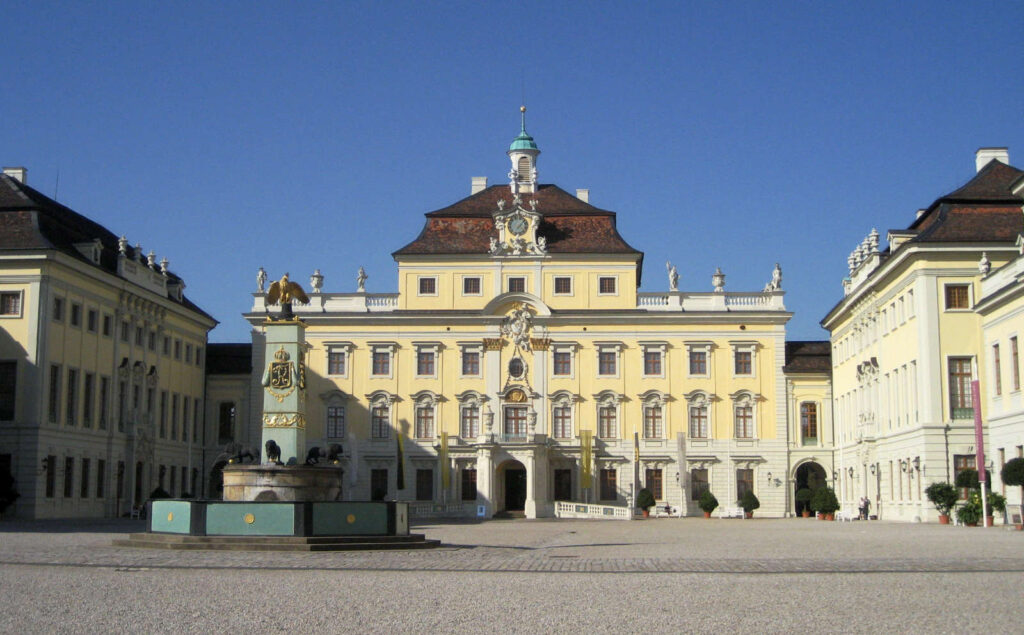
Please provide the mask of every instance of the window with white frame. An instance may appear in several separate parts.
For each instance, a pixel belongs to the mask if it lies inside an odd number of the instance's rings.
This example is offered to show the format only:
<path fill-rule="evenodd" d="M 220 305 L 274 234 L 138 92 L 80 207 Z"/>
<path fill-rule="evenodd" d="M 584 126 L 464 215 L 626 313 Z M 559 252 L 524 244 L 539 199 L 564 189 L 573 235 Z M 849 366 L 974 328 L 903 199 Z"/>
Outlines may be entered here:
<path fill-rule="evenodd" d="M 572 278 L 569 276 L 555 276 L 553 282 L 554 284 L 553 295 L 572 295 Z"/>
<path fill-rule="evenodd" d="M 417 404 L 415 412 L 415 436 L 419 439 L 434 439 L 434 433 L 435 407 L 431 400 L 426 399 Z"/>
<path fill-rule="evenodd" d="M 21 291 L 5 291 L 0 293 L 0 316 L 11 317 L 21 317 L 22 295 Z"/>
<path fill-rule="evenodd" d="M 708 439 L 710 436 L 710 421 L 709 417 L 711 398 L 708 394 L 701 391 L 696 391 L 685 395 L 687 402 L 688 425 L 689 435 L 691 439 Z"/>
<path fill-rule="evenodd" d="M 970 295 L 971 285 L 967 284 L 948 284 L 944 286 L 945 304 L 945 310 L 970 310 Z"/>
<path fill-rule="evenodd" d="M 416 353 L 416 376 L 422 378 L 433 378 L 437 377 L 438 354 L 440 349 L 440 344 L 435 342 L 413 342 Z"/>
<path fill-rule="evenodd" d="M 618 438 L 619 434 L 618 424 L 620 404 L 622 400 L 622 396 L 616 393 L 609 391 L 605 391 L 595 396 L 595 400 L 597 412 L 598 430 L 598 437 L 605 439 L 614 439 Z"/>
<path fill-rule="evenodd" d="M 470 440 L 475 439 L 480 436 L 480 409 L 478 404 L 474 403 L 465 403 L 460 408 L 460 436 L 464 439 Z"/>
<path fill-rule="evenodd" d="M 464 343 L 459 344 L 461 352 L 461 375 L 464 377 L 478 377 L 482 376 L 482 345 L 478 342 Z"/>
<path fill-rule="evenodd" d="M 643 358 L 643 376 L 648 377 L 664 377 L 665 353 L 667 346 L 664 342 L 648 343 L 642 342 L 640 345 L 642 350 Z"/>
<path fill-rule="evenodd" d="M 325 404 L 325 425 L 324 432 L 325 438 L 336 439 L 344 438 L 347 432 L 347 395 L 339 390 L 333 390 L 320 396 Z"/>
<path fill-rule="evenodd" d="M 755 399 L 750 393 L 742 392 L 733 396 L 734 430 L 734 437 L 737 439 L 755 439 Z"/>
<path fill-rule="evenodd" d="M 463 295 L 470 296 L 477 296 L 481 295 L 481 278 L 477 276 L 465 276 L 463 279 Z"/>
<path fill-rule="evenodd" d="M 557 439 L 569 439 L 573 438 L 573 418 L 574 404 L 579 401 L 579 397 L 567 391 L 559 391 L 550 395 L 551 411 L 551 437 Z"/>
<path fill-rule="evenodd" d="M 390 432 L 392 425 L 391 419 L 393 404 L 397 396 L 382 391 L 378 391 L 367 396 L 370 412 L 370 435 L 372 440 L 385 440 L 390 439 Z"/>
<path fill-rule="evenodd" d="M 523 293 L 526 289 L 526 281 L 525 277 L 515 276 L 517 277 L 509 277 L 507 280 L 508 292 L 513 293 Z"/>
<path fill-rule="evenodd" d="M 393 359 L 393 355 L 396 345 L 392 343 L 369 343 L 371 354 L 371 377 L 385 377 L 390 378 L 392 375 Z"/>
<path fill-rule="evenodd" d="M 573 362 L 576 348 L 575 344 L 567 343 L 553 343 L 551 346 L 552 356 L 552 376 L 557 377 L 572 377 L 574 374 L 574 366 Z"/>
<path fill-rule="evenodd" d="M 688 375 L 692 377 L 708 377 L 710 373 L 711 352 L 712 344 L 709 342 L 686 342 L 688 360 L 687 361 Z"/>
<path fill-rule="evenodd" d="M 352 348 L 352 344 L 348 342 L 327 342 L 325 345 L 327 356 L 327 373 L 330 376 L 343 377 L 348 377 L 350 354 Z"/>
<path fill-rule="evenodd" d="M 733 372 L 734 376 L 745 376 L 752 377 L 755 375 L 756 359 L 756 352 L 757 346 L 756 342 L 732 342 L 731 344 L 733 351 Z"/>
<path fill-rule="evenodd" d="M 669 398 L 669 394 L 654 390 L 649 390 L 639 396 L 642 406 L 643 430 L 642 428 L 643 439 L 664 439 L 665 425 L 664 421 L 666 410 L 665 406 Z"/>
<path fill-rule="evenodd" d="M 422 276 L 418 278 L 418 295 L 423 296 L 437 296 L 437 279 L 433 276 Z"/>
<path fill-rule="evenodd" d="M 598 376 L 603 377 L 618 377 L 619 373 L 619 356 L 622 346 L 620 343 L 609 343 L 595 343 L 597 350 L 597 356 Z"/>

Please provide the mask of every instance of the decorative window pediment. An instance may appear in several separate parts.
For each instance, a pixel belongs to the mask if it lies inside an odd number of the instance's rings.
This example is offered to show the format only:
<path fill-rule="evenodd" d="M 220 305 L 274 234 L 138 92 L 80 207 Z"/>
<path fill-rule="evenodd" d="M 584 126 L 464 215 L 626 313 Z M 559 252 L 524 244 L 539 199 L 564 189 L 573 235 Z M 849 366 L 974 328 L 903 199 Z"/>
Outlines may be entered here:
<path fill-rule="evenodd" d="M 579 395 L 566 390 L 560 390 L 548 395 L 548 398 L 553 405 L 560 407 L 568 407 L 574 404 L 582 401 L 582 397 Z"/>
<path fill-rule="evenodd" d="M 683 396 L 690 404 L 690 405 L 699 407 L 708 405 L 718 400 L 718 397 L 713 393 L 701 390 L 697 390 L 684 394 Z"/>
<path fill-rule="evenodd" d="M 606 390 L 593 395 L 595 402 L 601 407 L 616 406 L 626 401 L 626 396 L 610 390 Z"/>
<path fill-rule="evenodd" d="M 763 397 L 759 394 L 746 390 L 742 390 L 730 394 L 729 397 L 736 405 L 743 406 L 754 406 L 758 401 L 762 401 Z"/>
<path fill-rule="evenodd" d="M 663 407 L 668 402 L 672 400 L 671 394 L 652 389 L 638 395 L 638 396 L 645 406 L 652 406 Z"/>
<path fill-rule="evenodd" d="M 433 407 L 437 404 L 446 400 L 443 396 L 431 390 L 423 390 L 411 395 L 411 398 L 418 407 L 426 406 Z"/>
<path fill-rule="evenodd" d="M 349 399 L 349 395 L 341 390 L 334 389 L 320 394 L 319 397 L 323 403 L 327 404 L 336 403 L 344 403 Z"/>
<path fill-rule="evenodd" d="M 468 390 L 455 395 L 456 400 L 461 404 L 466 405 L 470 405 L 480 407 L 489 400 L 489 396 L 474 390 Z"/>
<path fill-rule="evenodd" d="M 367 400 L 371 406 L 387 406 L 389 407 L 401 399 L 398 395 L 382 390 L 378 390 L 366 395 Z"/>

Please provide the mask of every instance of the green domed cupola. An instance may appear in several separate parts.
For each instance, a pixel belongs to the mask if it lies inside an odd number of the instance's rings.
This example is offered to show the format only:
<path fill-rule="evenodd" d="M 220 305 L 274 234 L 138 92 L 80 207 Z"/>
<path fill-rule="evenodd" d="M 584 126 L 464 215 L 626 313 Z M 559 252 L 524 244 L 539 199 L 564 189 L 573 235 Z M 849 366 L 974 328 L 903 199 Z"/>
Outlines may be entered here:
<path fill-rule="evenodd" d="M 532 193 L 536 191 L 537 178 L 536 161 L 540 151 L 532 136 L 527 133 L 525 125 L 525 117 L 526 107 L 521 105 L 521 132 L 512 142 L 507 153 L 512 162 L 512 168 L 509 174 L 510 184 L 513 194 L 521 192 Z"/>

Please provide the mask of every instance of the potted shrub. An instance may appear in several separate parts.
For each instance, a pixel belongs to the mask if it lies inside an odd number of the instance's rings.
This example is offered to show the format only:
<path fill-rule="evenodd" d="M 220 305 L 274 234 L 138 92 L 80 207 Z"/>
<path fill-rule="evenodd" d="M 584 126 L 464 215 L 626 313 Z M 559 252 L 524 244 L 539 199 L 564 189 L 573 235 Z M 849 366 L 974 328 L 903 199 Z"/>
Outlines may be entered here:
<path fill-rule="evenodd" d="M 703 512 L 705 518 L 710 518 L 712 513 L 719 505 L 717 498 L 708 490 L 704 490 L 699 497 L 698 502 L 698 506 Z"/>
<path fill-rule="evenodd" d="M 986 526 L 994 526 L 993 517 L 995 513 L 1004 514 L 1006 507 L 1006 498 L 997 492 L 989 491 L 987 499 L 987 509 L 989 513 L 987 517 Z"/>
<path fill-rule="evenodd" d="M 980 494 L 973 491 L 969 495 L 967 501 L 956 510 L 957 519 L 966 526 L 972 527 L 977 525 L 982 516 L 982 512 L 980 498 Z"/>
<path fill-rule="evenodd" d="M 795 499 L 798 503 L 802 503 L 801 512 L 802 517 L 807 518 L 810 516 L 811 509 L 810 508 L 810 501 L 813 494 L 812 490 L 805 487 L 798 490 L 795 495 Z"/>
<path fill-rule="evenodd" d="M 1007 485 L 1022 487 L 1022 502 L 1024 502 L 1024 458 L 1015 458 L 1006 462 L 1001 471 L 1002 482 Z M 1017 530 L 1024 529 L 1024 524 L 1015 524 Z M 1021 518 L 1024 519 L 1024 505 L 1022 505 L 1021 514 Z"/>
<path fill-rule="evenodd" d="M 738 502 L 743 509 L 747 518 L 751 518 L 754 510 L 760 507 L 760 503 L 756 496 L 752 490 L 747 490 Z"/>
<path fill-rule="evenodd" d="M 834 513 L 841 507 L 833 489 L 827 487 L 823 487 L 814 491 L 811 501 L 811 508 L 818 513 L 823 520 L 834 520 Z"/>
<path fill-rule="evenodd" d="M 925 490 L 926 497 L 936 508 L 939 513 L 939 524 L 949 524 L 950 513 L 955 507 L 958 500 L 958 494 L 954 486 L 945 482 L 935 482 L 928 486 Z"/>
<path fill-rule="evenodd" d="M 980 489 L 980 483 L 978 473 L 974 468 L 966 468 L 956 475 L 954 482 L 955 486 L 959 488 L 972 489 Z M 986 470 L 987 483 L 992 484 L 990 471 Z"/>
<path fill-rule="evenodd" d="M 641 509 L 644 518 L 648 518 L 650 508 L 654 506 L 656 502 L 652 492 L 647 488 L 642 488 L 638 493 L 636 503 L 637 507 Z"/>

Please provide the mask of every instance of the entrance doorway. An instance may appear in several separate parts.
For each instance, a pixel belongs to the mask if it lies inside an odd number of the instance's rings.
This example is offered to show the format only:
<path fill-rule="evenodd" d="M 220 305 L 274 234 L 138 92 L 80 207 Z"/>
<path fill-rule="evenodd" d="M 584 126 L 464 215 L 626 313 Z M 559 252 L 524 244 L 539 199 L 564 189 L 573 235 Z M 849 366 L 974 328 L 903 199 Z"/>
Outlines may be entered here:
<path fill-rule="evenodd" d="M 516 468 L 511 466 L 505 469 L 505 511 L 524 511 L 525 507 L 527 480 L 527 476 L 525 468 L 521 467 Z"/>
<path fill-rule="evenodd" d="M 572 483 L 572 471 L 569 469 L 554 469 L 554 500 L 559 501 L 569 501 L 573 500 Z"/>
<path fill-rule="evenodd" d="M 796 501 L 796 492 L 804 488 L 806 488 L 812 491 L 827 485 L 827 480 L 824 468 L 819 464 L 815 462 L 807 462 L 799 466 L 796 471 L 794 497 L 796 514 L 800 514 L 805 509 L 810 510 L 809 503 L 806 502 Z"/>

